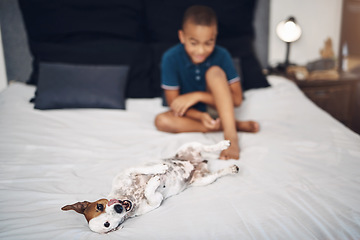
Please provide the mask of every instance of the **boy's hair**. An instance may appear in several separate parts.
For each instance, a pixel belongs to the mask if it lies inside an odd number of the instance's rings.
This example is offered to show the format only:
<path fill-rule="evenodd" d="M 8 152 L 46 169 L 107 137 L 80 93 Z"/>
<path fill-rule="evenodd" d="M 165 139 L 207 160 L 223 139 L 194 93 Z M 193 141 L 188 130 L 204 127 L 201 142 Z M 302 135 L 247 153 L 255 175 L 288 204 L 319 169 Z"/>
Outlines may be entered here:
<path fill-rule="evenodd" d="M 193 24 L 207 26 L 217 25 L 217 18 L 216 14 L 213 9 L 207 6 L 201 5 L 194 5 L 190 7 L 185 11 L 182 23 L 182 27 L 184 27 L 184 25 L 187 21 L 191 21 Z"/>

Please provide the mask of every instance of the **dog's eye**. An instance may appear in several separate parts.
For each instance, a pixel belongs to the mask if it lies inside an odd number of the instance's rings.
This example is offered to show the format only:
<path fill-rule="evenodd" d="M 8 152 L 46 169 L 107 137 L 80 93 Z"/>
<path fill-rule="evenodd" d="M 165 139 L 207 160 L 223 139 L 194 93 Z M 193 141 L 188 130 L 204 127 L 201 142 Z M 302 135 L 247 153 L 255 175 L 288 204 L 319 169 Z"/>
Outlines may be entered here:
<path fill-rule="evenodd" d="M 97 210 L 102 211 L 104 210 L 104 206 L 101 204 L 97 204 Z"/>

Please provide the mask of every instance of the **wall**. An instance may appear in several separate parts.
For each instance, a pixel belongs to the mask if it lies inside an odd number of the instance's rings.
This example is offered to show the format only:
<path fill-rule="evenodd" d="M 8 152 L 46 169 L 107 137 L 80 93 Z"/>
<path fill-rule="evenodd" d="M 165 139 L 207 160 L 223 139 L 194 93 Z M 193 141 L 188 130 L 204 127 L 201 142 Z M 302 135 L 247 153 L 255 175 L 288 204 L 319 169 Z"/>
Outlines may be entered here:
<path fill-rule="evenodd" d="M 2 45 L 1 28 L 0 29 L 0 92 L 4 89 L 6 88 L 7 84 L 6 70 L 5 67 L 4 57 Z"/>
<path fill-rule="evenodd" d="M 32 66 L 32 58 L 29 51 L 26 34 L 25 31 L 20 10 L 18 4 L 18 0 L 0 0 L 0 21 L 2 34 L 3 52 L 4 57 L 7 63 L 6 69 L 7 77 L 8 81 L 21 81 L 25 82 L 28 78 L 30 74 Z M 0 78 L 0 82 L 7 82 Z"/>
<path fill-rule="evenodd" d="M 293 15 L 302 29 L 302 35 L 299 40 L 291 44 L 290 55 L 290 62 L 298 64 L 305 64 L 316 59 L 320 58 L 319 50 L 323 47 L 326 38 L 331 37 L 335 54 L 337 55 L 340 42 L 341 14 L 342 10 L 342 0 L 271 0 L 270 9 L 269 44 L 269 63 L 273 66 L 285 60 L 285 54 L 286 48 L 285 43 L 278 38 L 275 32 L 276 26 L 282 20 L 286 19 L 290 16 Z"/>

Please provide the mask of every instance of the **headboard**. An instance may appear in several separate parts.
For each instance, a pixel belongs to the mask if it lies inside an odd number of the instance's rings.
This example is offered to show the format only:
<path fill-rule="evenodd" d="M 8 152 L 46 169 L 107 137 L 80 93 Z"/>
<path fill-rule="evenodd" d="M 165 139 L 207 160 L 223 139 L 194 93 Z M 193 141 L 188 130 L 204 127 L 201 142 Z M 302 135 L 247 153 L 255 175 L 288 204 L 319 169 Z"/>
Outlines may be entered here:
<path fill-rule="evenodd" d="M 254 16 L 254 26 L 255 32 L 251 35 L 255 36 L 254 48 L 259 62 L 262 68 L 266 68 L 268 60 L 269 0 L 231 0 L 221 1 L 217 0 L 209 1 L 198 1 L 194 0 L 180 1 L 181 3 L 176 4 L 177 1 L 168 1 L 158 0 L 154 1 L 140 0 L 133 3 L 142 5 L 141 11 L 144 11 L 146 16 L 152 15 L 155 16 L 150 21 L 145 19 L 145 23 L 149 25 L 153 24 L 158 24 L 161 19 L 156 19 L 156 15 L 160 14 L 165 12 L 159 10 L 159 6 L 178 12 L 181 17 L 183 13 L 182 10 L 186 5 L 199 4 L 206 4 L 212 6 L 219 16 L 219 37 L 218 41 L 219 45 L 234 45 L 234 40 L 229 41 L 229 36 L 224 37 L 227 33 L 228 29 L 239 27 L 239 22 L 242 16 L 239 11 L 239 21 L 234 21 L 229 26 L 222 26 L 222 20 L 228 15 L 227 11 L 233 15 L 232 19 L 236 19 L 236 13 L 232 10 L 234 5 L 238 7 L 256 4 Z M 7 75 L 9 81 L 14 80 L 24 82 L 28 81 L 32 72 L 33 66 L 33 60 L 28 41 L 26 28 L 24 24 L 21 8 L 27 11 L 32 8 L 31 4 L 32 0 L 0 0 L 0 20 Z M 145 33 L 149 35 L 140 36 L 142 42 L 151 43 L 155 52 L 158 47 L 161 51 L 156 54 L 161 55 L 164 47 L 169 46 L 177 41 L 177 39 L 171 38 L 176 35 L 176 30 L 173 30 L 171 36 L 165 41 L 166 45 L 159 45 L 152 33 L 148 33 L 150 28 L 146 27 Z M 82 5 L 85 6 L 99 1 L 94 0 L 86 1 L 82 0 L 70 1 L 64 0 L 58 2 L 70 2 L 78 4 L 77 8 Z M 42 2 L 48 2 L 46 7 L 56 7 L 55 1 L 48 1 L 46 0 Z M 136 93 L 130 93 L 130 97 L 145 97 L 141 95 L 136 96 Z M 104 4 L 117 2 L 119 1 L 104 1 Z M 160 23 L 165 27 L 170 24 L 167 22 Z M 168 14 L 171 20 L 172 15 L 171 10 Z M 154 96 L 158 96 L 160 92 L 155 92 Z M 137 42 L 139 36 L 135 36 Z M 38 4 L 40 1 L 33 1 Z M 221 8 L 215 7 L 221 5 Z M 45 27 L 41 25 L 40 29 Z M 153 96 L 144 96 L 148 98 Z M 230 31 L 234 32 L 234 28 Z"/>

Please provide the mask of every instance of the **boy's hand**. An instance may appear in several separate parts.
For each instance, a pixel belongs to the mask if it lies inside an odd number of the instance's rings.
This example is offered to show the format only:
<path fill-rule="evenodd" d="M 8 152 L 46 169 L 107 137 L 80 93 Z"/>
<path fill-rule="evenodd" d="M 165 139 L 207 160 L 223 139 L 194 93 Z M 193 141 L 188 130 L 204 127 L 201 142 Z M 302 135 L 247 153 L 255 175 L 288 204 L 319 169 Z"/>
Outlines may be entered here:
<path fill-rule="evenodd" d="M 174 99 L 170 105 L 170 107 L 173 112 L 175 116 L 184 116 L 184 115 L 189 108 L 197 103 L 198 101 L 195 94 L 189 93 L 187 94 L 180 95 Z"/>
<path fill-rule="evenodd" d="M 208 129 L 213 131 L 217 131 L 221 129 L 220 119 L 218 117 L 215 121 L 208 113 L 203 113 L 201 116 L 201 121 L 204 126 Z"/>

